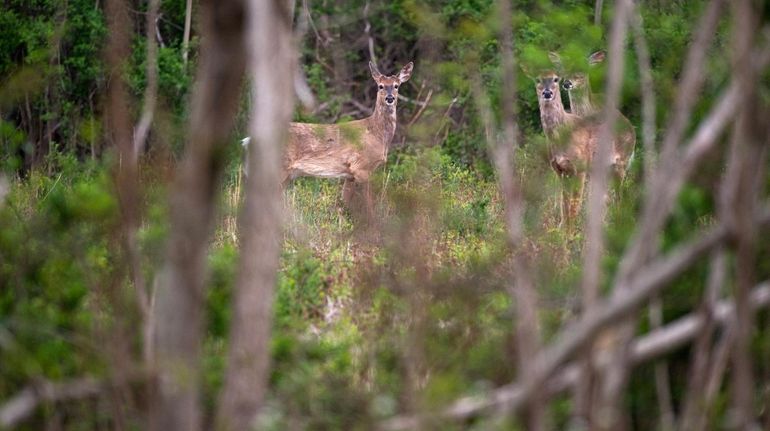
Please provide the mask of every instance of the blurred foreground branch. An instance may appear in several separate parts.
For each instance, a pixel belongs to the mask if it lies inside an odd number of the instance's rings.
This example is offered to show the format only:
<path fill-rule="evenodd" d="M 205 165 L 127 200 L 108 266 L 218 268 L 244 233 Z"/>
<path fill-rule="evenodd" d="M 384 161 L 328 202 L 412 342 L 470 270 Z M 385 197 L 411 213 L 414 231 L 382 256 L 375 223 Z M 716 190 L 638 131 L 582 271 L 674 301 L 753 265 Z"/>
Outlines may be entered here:
<path fill-rule="evenodd" d="M 608 300 L 598 303 L 593 314 L 584 315 L 576 322 L 563 330 L 555 343 L 541 351 L 533 361 L 536 365 L 528 379 L 506 385 L 490 393 L 480 396 L 462 398 L 454 402 L 448 407 L 427 417 L 458 420 L 475 416 L 490 409 L 501 408 L 516 410 L 553 377 L 563 364 L 588 345 L 600 331 L 612 324 L 626 318 L 630 313 L 634 313 L 649 299 L 663 290 L 673 280 L 714 248 L 731 239 L 728 228 L 723 225 L 718 225 L 697 235 L 698 239 L 675 249 L 666 256 L 659 257 L 640 270 L 634 278 L 627 281 L 627 286 L 616 287 Z M 382 423 L 381 429 L 388 430 L 414 429 L 421 422 L 427 420 L 426 417 L 395 417 Z M 762 213 L 756 216 L 754 220 L 758 228 L 766 229 L 770 222 L 770 209 L 765 209 Z"/>
<path fill-rule="evenodd" d="M 151 404 L 150 429 L 158 431 L 175 430 L 197 431 L 203 426 L 199 392 L 201 349 L 203 334 L 204 284 L 207 271 L 206 253 L 213 226 L 216 193 L 224 165 L 224 148 L 228 143 L 235 117 L 245 68 L 244 28 L 245 12 L 243 2 L 239 0 L 207 1 L 201 1 L 200 14 L 203 34 L 197 82 L 193 90 L 188 142 L 170 197 L 170 228 L 165 264 L 159 277 L 156 305 L 153 318 L 157 324 L 155 338 L 155 365 L 159 374 L 158 384 Z"/>
<path fill-rule="evenodd" d="M 268 380 L 273 299 L 282 241 L 282 194 L 281 190 L 283 146 L 293 106 L 293 71 L 295 59 L 291 28 L 291 15 L 284 0 L 253 0 L 248 3 L 249 17 L 247 32 L 249 43 L 249 73 L 253 87 L 250 135 L 255 142 L 248 147 L 248 172 L 245 190 L 245 202 L 239 217 L 240 260 L 232 304 L 234 314 L 230 332 L 227 371 L 216 421 L 218 430 L 242 430 L 249 429 L 263 402 Z"/>

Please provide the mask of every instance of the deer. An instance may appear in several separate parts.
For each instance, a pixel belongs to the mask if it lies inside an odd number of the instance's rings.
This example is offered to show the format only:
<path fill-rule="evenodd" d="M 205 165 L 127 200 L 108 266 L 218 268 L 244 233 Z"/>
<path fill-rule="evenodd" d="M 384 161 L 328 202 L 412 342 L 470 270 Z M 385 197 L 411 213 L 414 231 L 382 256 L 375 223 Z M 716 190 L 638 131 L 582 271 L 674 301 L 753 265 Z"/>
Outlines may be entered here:
<path fill-rule="evenodd" d="M 413 68 L 413 62 L 406 64 L 397 75 L 386 76 L 379 72 L 375 64 L 370 61 L 369 66 L 371 75 L 377 86 L 377 95 L 374 109 L 371 115 L 365 118 L 336 124 L 290 123 L 284 156 L 282 184 L 284 188 L 294 179 L 302 176 L 344 180 L 342 191 L 343 201 L 349 207 L 355 192 L 360 186 L 364 195 L 367 216 L 372 216 L 372 202 L 369 180 L 372 173 L 386 161 L 390 144 L 394 136 L 397 124 L 397 106 L 399 87 L 410 79 Z M 248 145 L 248 137 L 243 142 Z"/>
<path fill-rule="evenodd" d="M 588 117 L 600 115 L 602 107 L 597 102 L 597 96 L 592 93 L 588 74 L 583 72 L 574 72 L 569 74 L 563 83 L 563 87 L 568 93 L 571 112 L 580 117 Z M 617 108 L 614 113 L 617 119 L 614 130 L 617 135 L 617 145 L 613 147 L 612 165 L 616 175 L 620 180 L 624 179 L 635 149 L 636 139 L 635 127 Z M 606 57 L 606 52 L 601 50 L 588 55 L 587 60 L 589 68 L 594 67 L 604 61 Z M 557 53 L 548 54 L 556 64 L 562 64 Z"/>
<path fill-rule="evenodd" d="M 534 80 L 539 104 L 541 123 L 548 142 L 549 150 L 549 162 L 551 166 L 564 183 L 564 189 L 562 193 L 562 223 L 566 222 L 568 226 L 575 220 L 582 206 L 582 199 L 585 187 L 588 169 L 598 146 L 602 119 L 597 116 L 580 116 L 565 109 L 560 92 L 561 77 L 556 71 L 548 70 L 534 77 L 525 68 L 524 72 Z M 612 144 L 612 153 L 610 162 L 615 166 L 618 158 L 620 143 L 615 135 Z M 575 177 L 577 185 L 568 186 L 567 181 L 570 177 Z M 615 172 L 619 174 L 621 169 L 616 168 Z"/>

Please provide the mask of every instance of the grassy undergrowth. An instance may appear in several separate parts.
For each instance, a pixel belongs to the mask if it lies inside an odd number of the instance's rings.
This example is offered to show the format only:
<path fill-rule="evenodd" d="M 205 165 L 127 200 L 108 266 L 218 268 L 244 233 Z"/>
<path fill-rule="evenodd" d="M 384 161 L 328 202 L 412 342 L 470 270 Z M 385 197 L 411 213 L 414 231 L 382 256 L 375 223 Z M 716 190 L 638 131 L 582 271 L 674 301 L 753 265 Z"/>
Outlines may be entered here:
<path fill-rule="evenodd" d="M 344 208 L 339 181 L 298 179 L 285 192 L 285 240 L 277 283 L 273 344 L 273 368 L 268 406 L 261 418 L 264 429 L 370 429 L 376 421 L 395 413 L 436 407 L 460 395 L 502 385 L 515 378 L 515 316 L 509 291 L 512 278 L 501 215 L 502 207 L 493 176 L 453 162 L 438 149 L 419 149 L 395 153 L 373 180 L 376 209 L 376 222 L 367 230 Z M 59 174 L 51 176 L 36 172 L 14 182 L 0 214 L 1 233 L 0 343 L 0 396 L 5 399 L 30 380 L 43 377 L 54 379 L 109 372 L 103 345 L 115 328 L 114 314 L 137 325 L 138 319 L 118 240 L 118 209 L 110 173 L 101 165 L 80 164 L 66 158 L 52 162 Z M 528 234 L 523 250 L 528 253 L 541 303 L 540 322 L 546 342 L 573 316 L 579 302 L 576 286 L 580 276 L 581 231 L 569 232 L 558 225 L 559 184 L 539 158 L 536 148 L 524 148 L 517 163 L 528 207 L 525 219 Z M 233 165 L 222 187 L 221 209 L 209 255 L 210 274 L 207 293 L 207 330 L 204 360 L 205 405 L 212 410 L 223 374 L 231 309 L 230 300 L 238 258 L 236 213 L 243 194 L 239 167 Z M 145 278 L 153 280 L 163 259 L 167 225 L 167 184 L 149 172 L 144 177 L 144 221 L 139 233 Z M 610 216 L 610 251 L 605 265 L 613 267 L 631 230 L 611 228 L 632 223 L 633 204 L 625 210 L 615 209 Z M 128 340 L 128 357 L 141 358 L 140 340 Z M 128 304 L 122 311 L 110 308 L 116 297 Z"/>

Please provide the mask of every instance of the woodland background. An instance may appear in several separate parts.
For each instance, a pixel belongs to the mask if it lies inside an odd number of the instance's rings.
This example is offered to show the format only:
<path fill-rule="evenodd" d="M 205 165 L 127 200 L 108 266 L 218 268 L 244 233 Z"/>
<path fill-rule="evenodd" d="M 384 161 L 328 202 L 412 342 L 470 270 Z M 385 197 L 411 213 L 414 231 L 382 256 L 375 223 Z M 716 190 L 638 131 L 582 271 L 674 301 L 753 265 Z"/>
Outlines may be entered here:
<path fill-rule="evenodd" d="M 493 1 L 489 0 L 253 2 L 178 0 L 4 0 L 0 9 L 0 429 L 242 429 L 239 417 L 259 429 L 770 429 L 770 260 L 767 155 L 770 133 L 770 3 L 755 1 Z M 400 89 L 397 130 L 386 165 L 375 174 L 377 222 L 366 228 L 342 205 L 339 181 L 298 179 L 282 194 L 283 218 L 250 225 L 248 217 L 276 203 L 275 197 L 242 177 L 244 150 L 238 141 L 249 133 L 256 100 L 269 93 L 279 121 L 299 94 L 292 121 L 330 123 L 369 116 L 377 93 L 366 63 L 371 59 L 388 75 L 414 60 L 412 79 Z M 612 199 L 604 216 L 601 201 L 588 199 L 579 227 L 572 232 L 559 225 L 559 180 L 549 167 L 534 83 L 519 68 L 552 68 L 546 53 L 557 50 L 569 70 L 586 71 L 585 56 L 599 49 L 608 50 L 610 66 L 591 69 L 592 88 L 599 94 L 612 82 L 609 69 L 622 58 L 617 106 L 637 128 L 637 147 L 629 179 L 611 186 Z M 262 368 L 239 372 L 229 353 L 239 342 L 237 327 L 257 346 Z M 248 327 L 233 311 L 250 280 L 261 280 L 251 299 L 266 305 Z M 262 233 L 251 250 L 275 251 L 277 269 L 259 255 L 239 253 L 249 232 Z M 604 299 L 589 309 L 580 302 L 586 284 L 598 286 Z M 597 394 L 585 396 L 580 376 L 598 374 Z M 605 367 L 590 372 L 580 364 L 603 351 Z M 619 51 L 610 48 L 614 21 L 621 29 Z M 243 13 L 263 7 L 261 27 Z M 243 394 L 234 389 L 240 379 L 256 383 Z M 279 25 L 284 13 L 292 15 L 290 33 Z M 242 78 L 258 69 L 256 81 Z"/>

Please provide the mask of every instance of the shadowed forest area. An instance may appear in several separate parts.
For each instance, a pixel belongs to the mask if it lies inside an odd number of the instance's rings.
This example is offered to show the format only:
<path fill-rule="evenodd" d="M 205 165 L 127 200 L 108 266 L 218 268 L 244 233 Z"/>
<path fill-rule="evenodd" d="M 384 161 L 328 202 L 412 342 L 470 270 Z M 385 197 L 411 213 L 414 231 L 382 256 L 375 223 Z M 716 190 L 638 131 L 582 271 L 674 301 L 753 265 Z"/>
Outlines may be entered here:
<path fill-rule="evenodd" d="M 5 0 L 0 8 L 0 430 L 662 430 L 770 430 L 770 35 L 770 3 L 754 0 L 659 1 L 413 0 Z"/>

